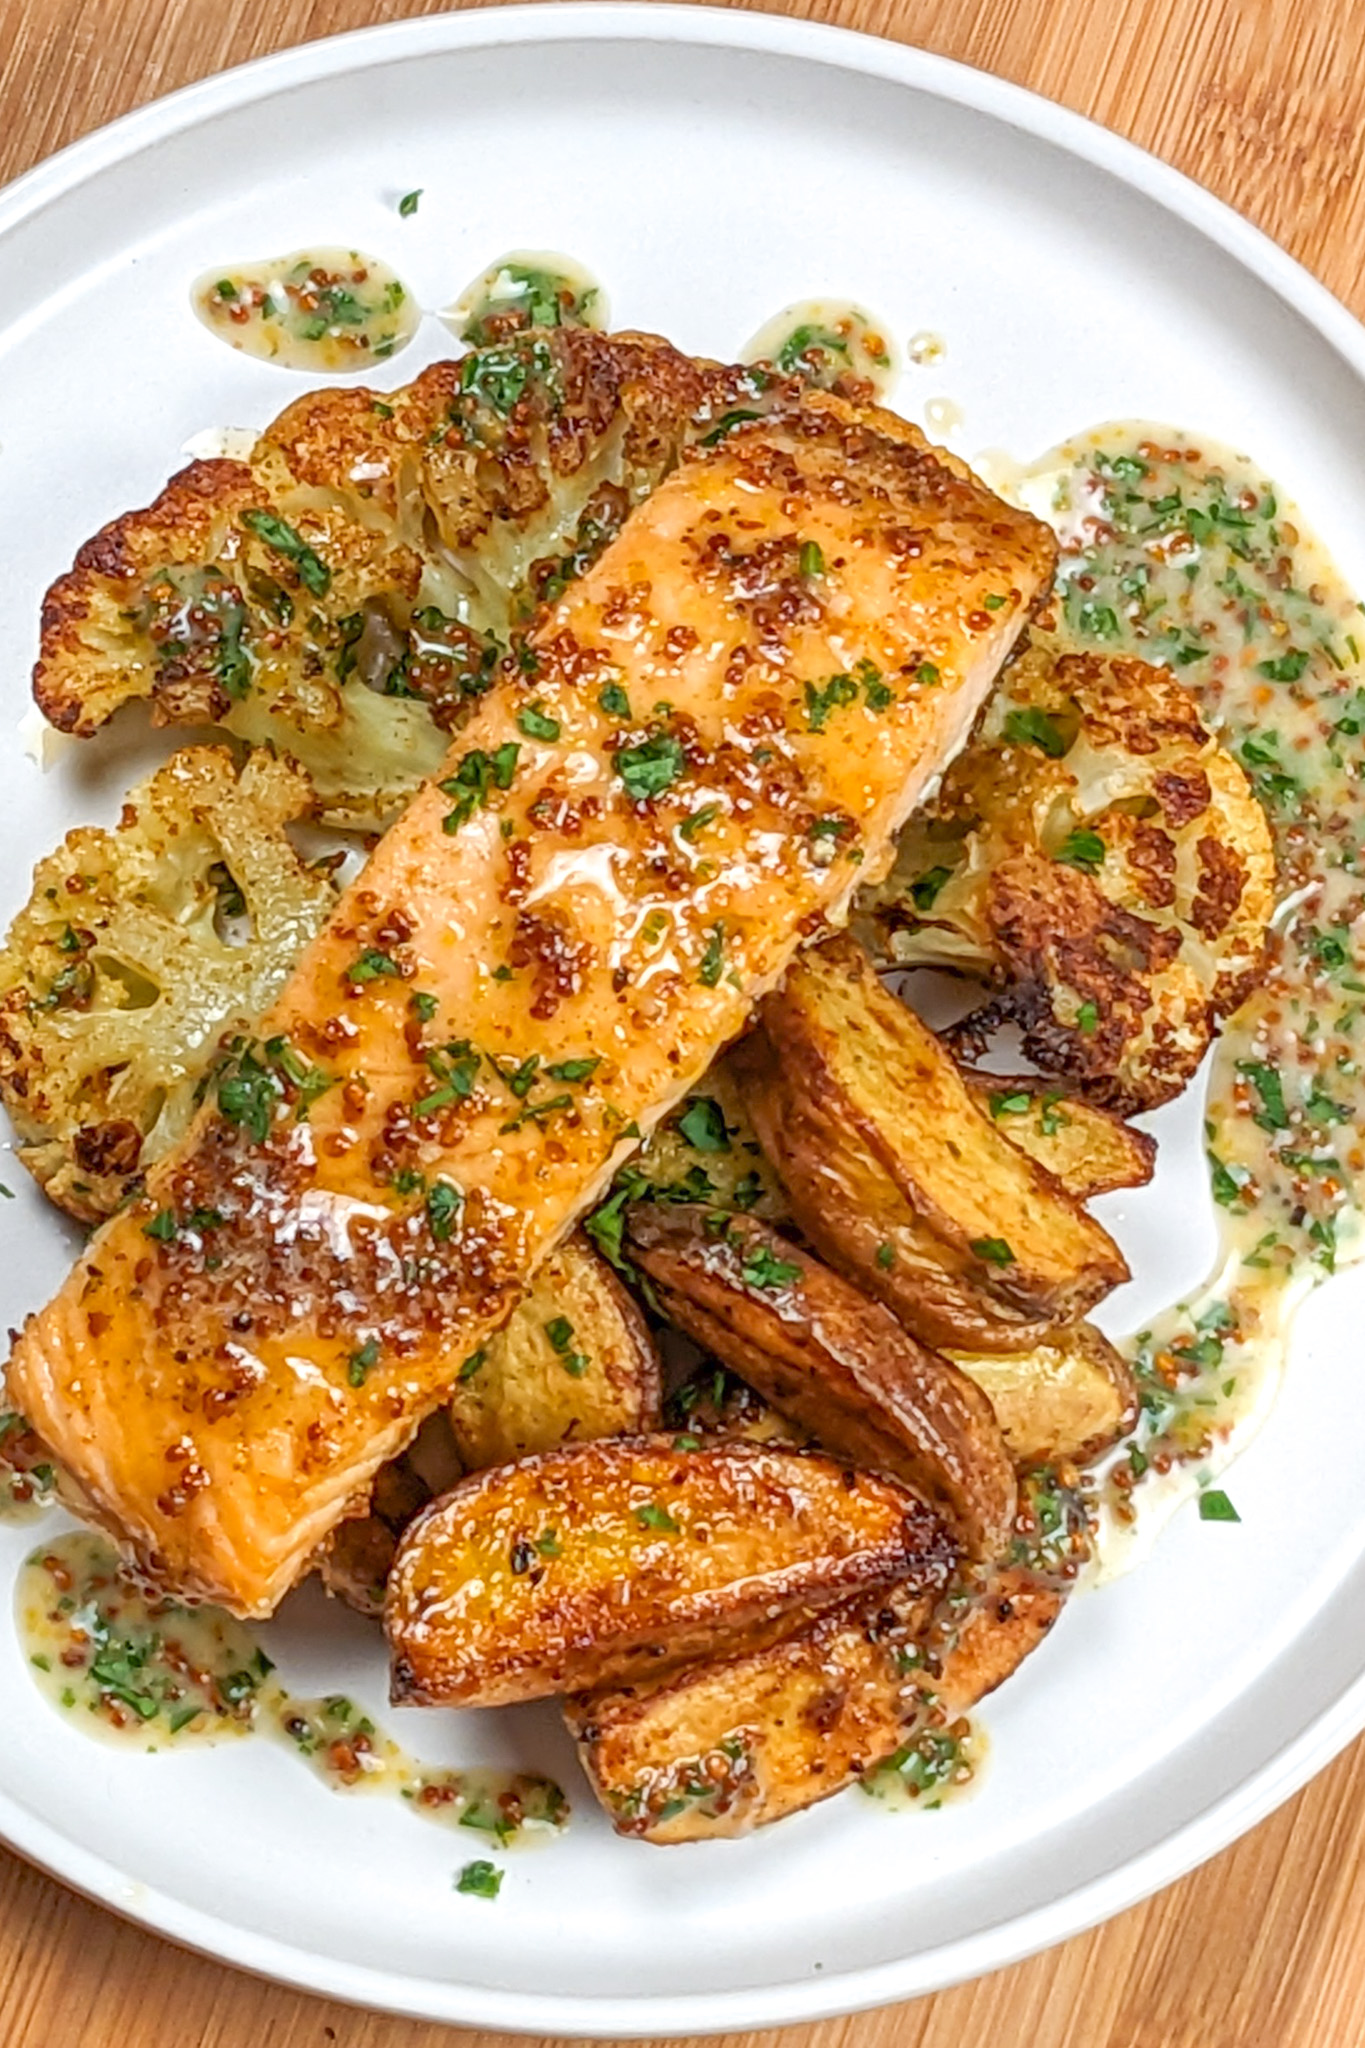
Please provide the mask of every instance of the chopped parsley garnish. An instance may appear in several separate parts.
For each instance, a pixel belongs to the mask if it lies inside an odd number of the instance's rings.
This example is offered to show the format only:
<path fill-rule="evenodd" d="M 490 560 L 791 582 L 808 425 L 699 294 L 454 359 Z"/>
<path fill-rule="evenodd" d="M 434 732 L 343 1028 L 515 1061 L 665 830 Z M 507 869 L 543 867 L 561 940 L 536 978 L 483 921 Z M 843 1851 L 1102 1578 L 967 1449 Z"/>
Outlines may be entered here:
<path fill-rule="evenodd" d="M 598 706 L 606 715 L 622 719 L 629 719 L 631 715 L 629 700 L 626 691 L 619 683 L 611 682 L 604 685 L 598 693 Z"/>
<path fill-rule="evenodd" d="M 812 732 L 823 732 L 828 718 L 834 709 L 856 701 L 857 687 L 852 675 L 840 673 L 829 678 L 822 687 L 808 681 L 805 685 L 805 704 L 808 729 Z"/>
<path fill-rule="evenodd" d="M 945 865 L 929 870 L 911 885 L 910 894 L 916 909 L 927 913 L 933 906 L 946 883 L 952 879 L 953 870 Z"/>
<path fill-rule="evenodd" d="M 1026 1091 L 991 1093 L 989 1097 L 989 1106 L 991 1117 L 997 1120 L 1004 1116 L 1026 1114 L 1031 1106 L 1032 1096 Z"/>
<path fill-rule="evenodd" d="M 718 922 L 709 928 L 708 940 L 699 968 L 699 979 L 703 986 L 713 987 L 719 982 L 724 966 L 724 926 L 722 922 Z"/>
<path fill-rule="evenodd" d="M 1256 663 L 1257 673 L 1269 681 L 1291 683 L 1300 680 L 1308 665 L 1311 656 L 1306 650 L 1294 649 L 1281 656 Z"/>
<path fill-rule="evenodd" d="M 438 1000 L 435 995 L 421 991 L 414 991 L 410 997 L 410 1004 L 420 1021 L 429 1023 L 435 1015 L 438 1007 Z"/>
<path fill-rule="evenodd" d="M 1259 1099 L 1261 1109 L 1254 1116 L 1255 1123 L 1263 1130 L 1272 1131 L 1286 1130 L 1290 1127 L 1281 1078 L 1276 1070 L 1263 1062 L 1239 1061 L 1236 1070 L 1250 1082 Z"/>
<path fill-rule="evenodd" d="M 1003 1268 L 1015 1263 L 1014 1254 L 1008 1242 L 1003 1239 L 994 1237 L 982 1237 L 971 1242 L 970 1248 L 974 1255 L 986 1263 Z"/>
<path fill-rule="evenodd" d="M 1049 758 L 1060 759 L 1067 751 L 1067 741 L 1051 715 L 1035 707 L 1011 709 L 1004 722 L 1004 736 L 1009 741 L 1038 748 Z"/>
<path fill-rule="evenodd" d="M 1218 1489 L 1208 1489 L 1199 1494 L 1199 1514 L 1201 1521 L 1240 1522 L 1241 1518 L 1225 1491 Z"/>
<path fill-rule="evenodd" d="M 720 806 L 716 803 L 711 803 L 701 807 L 680 823 L 678 829 L 680 836 L 690 843 L 694 841 L 700 832 L 720 814 Z"/>
<path fill-rule="evenodd" d="M 726 412 L 712 429 L 700 437 L 700 445 L 706 447 L 716 445 L 738 426 L 746 422 L 758 419 L 762 416 L 756 411 L 736 408 Z"/>
<path fill-rule="evenodd" d="M 413 1112 L 421 1117 L 454 1101 L 468 1099 L 474 1088 L 479 1065 L 479 1054 L 468 1040 L 450 1042 L 446 1047 L 426 1052 L 425 1063 L 438 1083 L 438 1087 L 415 1103 Z"/>
<path fill-rule="evenodd" d="M 498 1898 L 505 1873 L 487 1859 L 477 1859 L 465 1865 L 455 1880 L 455 1890 L 459 1893 L 490 1900 Z"/>
<path fill-rule="evenodd" d="M 458 1382 L 465 1383 L 472 1379 L 487 1361 L 487 1350 L 481 1347 L 472 1353 L 462 1362 L 457 1375 Z"/>
<path fill-rule="evenodd" d="M 507 742 L 490 753 L 481 749 L 473 749 L 463 757 L 452 776 L 444 779 L 437 785 L 442 793 L 456 799 L 454 806 L 442 821 L 444 831 L 449 834 L 457 833 L 478 809 L 487 807 L 495 791 L 507 791 L 512 785 L 520 752 L 519 742 Z"/>
<path fill-rule="evenodd" d="M 799 571 L 802 577 L 809 579 L 823 576 L 825 572 L 825 561 L 820 545 L 812 540 L 802 543 L 799 559 Z"/>
<path fill-rule="evenodd" d="M 924 687 L 932 687 L 937 685 L 941 679 L 940 671 L 937 665 L 931 662 L 926 661 L 919 664 L 915 672 L 915 680 Z"/>
<path fill-rule="evenodd" d="M 758 1243 L 747 1249 L 739 1274 L 746 1285 L 759 1289 L 775 1289 L 801 1283 L 802 1269 L 798 1263 L 781 1259 L 766 1244 Z"/>
<path fill-rule="evenodd" d="M 547 1075 L 554 1079 L 575 1084 L 590 1078 L 601 1064 L 600 1057 L 590 1056 L 551 1063 L 546 1068 Z"/>
<path fill-rule="evenodd" d="M 1056 850 L 1053 857 L 1058 863 L 1071 866 L 1090 874 L 1097 873 L 1103 864 L 1107 850 L 1104 840 L 1098 833 L 1086 828 L 1079 828 L 1072 831 Z"/>
<path fill-rule="evenodd" d="M 398 210 L 400 217 L 409 218 L 417 212 L 423 193 L 424 188 L 417 188 L 403 195 L 398 204 Z"/>
<path fill-rule="evenodd" d="M 362 952 L 345 972 L 344 979 L 351 983 L 361 984 L 384 978 L 400 978 L 401 969 L 391 956 L 379 949 L 369 948 Z"/>
<path fill-rule="evenodd" d="M 170 1209 L 162 1209 L 156 1213 L 150 1221 L 142 1227 L 144 1235 L 159 1242 L 166 1243 L 175 1239 L 178 1227 L 174 1212 Z"/>
<path fill-rule="evenodd" d="M 558 721 L 545 713 L 541 704 L 532 704 L 521 709 L 517 715 L 518 728 L 528 738 L 550 742 L 560 739 L 561 727 Z"/>
<path fill-rule="evenodd" d="M 544 1326 L 547 1339 L 564 1369 L 574 1378 L 581 1378 L 591 1363 L 586 1354 L 573 1350 L 574 1327 L 567 1317 L 558 1316 L 549 1320 Z"/>
<path fill-rule="evenodd" d="M 348 1382 L 354 1389 L 364 1386 L 369 1371 L 379 1360 L 379 1345 L 376 1339 L 370 1338 L 352 1355 L 348 1364 Z"/>
<path fill-rule="evenodd" d="M 633 802 L 642 802 L 655 798 L 677 781 L 685 765 L 684 750 L 679 740 L 670 734 L 660 733 L 634 746 L 621 749 L 613 757 L 613 768 Z"/>
<path fill-rule="evenodd" d="M 1099 1023 L 1098 1007 L 1094 1001 L 1086 1000 L 1079 1005 L 1076 1018 L 1076 1028 L 1083 1035 L 1092 1035 L 1097 1031 Z"/>
<path fill-rule="evenodd" d="M 679 1533 L 681 1525 L 658 1503 L 651 1501 L 643 1504 L 634 1510 L 634 1517 L 640 1528 L 665 1533 Z"/>
<path fill-rule="evenodd" d="M 849 352 L 848 340 L 830 329 L 815 323 L 804 323 L 799 325 L 785 338 L 775 357 L 777 368 L 789 374 L 795 372 L 808 373 L 817 365 L 819 354 L 835 353 L 847 359 Z"/>
<path fill-rule="evenodd" d="M 331 576 L 328 567 L 292 526 L 273 514 L 257 507 L 242 512 L 242 523 L 277 553 L 293 563 L 305 588 L 316 597 L 324 597 L 330 588 Z"/>
<path fill-rule="evenodd" d="M 714 1098 L 698 1097 L 692 1100 L 684 1114 L 677 1119 L 677 1130 L 695 1150 L 704 1153 L 718 1153 L 730 1150 L 728 1128 L 720 1105 Z"/>
<path fill-rule="evenodd" d="M 219 1074 L 216 1089 L 217 1106 L 228 1121 L 244 1129 L 257 1144 L 265 1143 L 273 1119 L 276 1103 L 283 1092 L 278 1078 L 263 1065 L 247 1047 L 238 1051 Z"/>
<path fill-rule="evenodd" d="M 464 1201 L 463 1192 L 449 1180 L 437 1180 L 428 1189 L 425 1201 L 427 1221 L 432 1237 L 439 1242 L 447 1241 L 452 1236 L 458 1216 Z"/>
<path fill-rule="evenodd" d="M 889 1241 L 883 1241 L 877 1248 L 875 1258 L 877 1266 L 883 1271 L 890 1270 L 895 1262 L 895 1248 Z"/>

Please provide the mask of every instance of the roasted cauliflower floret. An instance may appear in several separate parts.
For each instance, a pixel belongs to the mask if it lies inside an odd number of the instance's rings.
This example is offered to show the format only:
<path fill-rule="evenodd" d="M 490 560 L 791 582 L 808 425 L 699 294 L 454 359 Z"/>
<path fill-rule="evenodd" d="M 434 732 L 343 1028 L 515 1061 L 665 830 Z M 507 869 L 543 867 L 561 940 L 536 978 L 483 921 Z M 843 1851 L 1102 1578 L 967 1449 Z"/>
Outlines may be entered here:
<path fill-rule="evenodd" d="M 1069 652 L 1041 636 L 1004 675 L 974 740 L 948 772 L 936 801 L 906 830 L 894 870 L 863 906 L 863 936 L 891 963 L 959 968 L 997 985 L 1003 994 L 959 1033 L 971 1045 L 991 1023 L 1010 1017 L 1022 1026 L 1026 1052 L 1042 1069 L 1069 1075 L 1098 1101 L 1127 1114 L 1168 1101 L 1188 1082 L 1222 1019 L 1242 1001 L 1259 974 L 1274 897 L 1274 860 L 1268 826 L 1242 769 L 1204 728 L 1192 699 L 1168 671 L 1128 658 Z"/>
<path fill-rule="evenodd" d="M 239 773 L 224 747 L 183 749 L 130 795 L 114 829 L 80 827 L 37 866 L 30 901 L 15 919 L 0 957 L 0 1096 L 16 1128 L 19 1156 L 53 1200 L 78 1218 L 93 1222 L 115 1210 L 147 1166 L 176 1140 L 190 1121 L 198 1088 L 227 1035 L 253 1026 L 336 901 L 331 881 L 302 862 L 284 828 L 310 806 L 310 790 L 299 768 L 262 752 Z"/>
<path fill-rule="evenodd" d="M 661 340 L 567 328 L 521 335 L 429 367 L 409 386 L 385 397 L 365 389 L 322 389 L 298 399 L 262 434 L 249 461 L 198 461 L 173 478 L 151 508 L 125 514 L 88 541 L 45 599 L 33 694 L 44 713 L 61 731 L 89 736 L 125 701 L 148 698 L 158 724 L 216 724 L 253 745 L 270 744 L 306 767 L 322 817 L 348 825 L 382 823 L 439 763 L 466 709 L 485 689 L 523 621 L 589 563 L 674 462 L 688 433 L 705 431 L 760 373 L 717 370 L 687 359 Z"/>

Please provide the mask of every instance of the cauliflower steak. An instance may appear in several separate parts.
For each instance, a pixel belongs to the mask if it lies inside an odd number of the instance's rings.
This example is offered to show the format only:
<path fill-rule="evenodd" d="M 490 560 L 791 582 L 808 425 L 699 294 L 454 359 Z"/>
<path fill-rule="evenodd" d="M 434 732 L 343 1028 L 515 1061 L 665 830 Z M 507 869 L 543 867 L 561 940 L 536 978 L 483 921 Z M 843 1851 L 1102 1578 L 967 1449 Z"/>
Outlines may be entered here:
<path fill-rule="evenodd" d="M 1218 1028 L 1258 979 L 1274 896 L 1275 862 L 1267 822 L 1241 767 L 1202 724 L 1193 700 L 1169 671 L 1128 658 L 1067 651 L 1040 636 L 1004 674 L 973 742 L 950 768 L 937 798 L 909 824 L 890 876 L 863 904 L 862 935 L 884 959 L 899 965 L 936 965 L 981 975 L 1005 991 L 974 1024 L 1013 1018 L 1023 1027 L 1025 1051 L 1043 1070 L 1068 1075 L 1094 1099 L 1124 1114 L 1156 1107 L 1186 1086 Z"/>
<path fill-rule="evenodd" d="M 301 861 L 284 828 L 310 804 L 308 781 L 293 764 L 255 754 L 240 773 L 223 747 L 184 748 L 129 795 L 115 828 L 78 827 L 35 870 L 32 892 L 0 952 L 0 1096 L 18 1132 L 18 1155 L 53 1200 L 81 1220 L 96 1222 L 113 1211 L 187 1128 L 202 1082 L 229 1035 L 252 1028 L 337 900 L 331 881 Z"/>

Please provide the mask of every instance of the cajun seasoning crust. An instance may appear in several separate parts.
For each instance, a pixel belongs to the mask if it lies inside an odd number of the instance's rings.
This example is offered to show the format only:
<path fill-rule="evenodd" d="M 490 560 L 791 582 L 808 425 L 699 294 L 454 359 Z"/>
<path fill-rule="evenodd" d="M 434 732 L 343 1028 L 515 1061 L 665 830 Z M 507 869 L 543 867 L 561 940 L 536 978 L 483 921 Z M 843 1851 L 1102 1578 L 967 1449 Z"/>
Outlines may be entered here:
<path fill-rule="evenodd" d="M 885 866 L 898 825 L 963 739 L 1054 558 L 1050 532 L 942 464 L 905 423 L 814 393 L 785 415 L 738 429 L 661 485 L 543 623 L 347 895 L 263 1023 L 257 1045 L 235 1050 L 186 1141 L 153 1170 L 145 1195 L 94 1238 L 53 1306 L 30 1320 L 9 1365 L 9 1394 L 73 1471 L 111 1530 L 166 1584 L 248 1614 L 269 1613 L 382 1463 L 398 1451 L 636 1141 L 741 1030 L 802 939 L 841 915 L 861 878 Z"/>
<path fill-rule="evenodd" d="M 617 1439 L 555 1452 L 467 1480 L 417 1518 L 405 1534 L 389 1580 L 386 1620 L 392 1651 L 395 1702 L 489 1706 L 658 1673 L 734 1645 L 789 1633 L 813 1610 L 905 1577 L 933 1581 L 954 1549 L 934 1516 L 894 1484 L 812 1452 L 728 1442 L 702 1451 L 679 1451 L 667 1436 Z"/>

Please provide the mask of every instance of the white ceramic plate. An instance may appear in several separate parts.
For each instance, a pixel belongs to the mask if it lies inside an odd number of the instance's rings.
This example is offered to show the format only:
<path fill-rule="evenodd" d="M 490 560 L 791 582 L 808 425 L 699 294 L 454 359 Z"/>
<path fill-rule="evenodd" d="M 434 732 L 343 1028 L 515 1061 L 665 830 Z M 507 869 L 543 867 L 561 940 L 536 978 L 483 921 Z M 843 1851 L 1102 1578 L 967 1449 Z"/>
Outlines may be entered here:
<path fill-rule="evenodd" d="M 75 820 L 113 814 L 132 764 L 104 747 L 40 774 L 18 738 L 41 590 L 101 520 L 152 495 L 198 429 L 266 421 L 300 382 L 221 348 L 190 317 L 186 286 L 203 267 L 314 242 L 354 242 L 390 256 L 433 306 L 509 246 L 564 247 L 599 273 L 619 324 L 655 327 L 685 347 L 724 356 L 790 298 L 827 292 L 863 299 L 898 337 L 938 329 L 947 360 L 906 374 L 894 401 L 913 416 L 944 395 L 963 408 L 957 448 L 1035 454 L 1069 431 L 1119 414 L 1171 420 L 1249 448 L 1310 512 L 1358 587 L 1365 587 L 1365 336 L 1300 269 L 1212 199 L 1128 146 L 1016 89 L 907 49 L 776 18 L 664 7 L 554 5 L 413 21 L 291 51 L 173 96 L 82 142 L 0 195 L 0 714 L 4 916 L 21 900 L 30 861 Z M 264 1743 L 149 1759 L 96 1747 L 53 1716 L 26 1679 L 12 1631 L 0 1627 L 0 1830 L 16 1847 L 106 1904 L 216 1956 L 354 2001 L 486 2027 L 633 2037 L 776 2024 L 912 1995 L 1000 1965 L 1095 1922 L 1178 1875 L 1262 1817 L 1365 1725 L 1365 1520 L 1353 1417 L 1365 1274 L 1319 1294 L 1302 1319 L 1287 1392 L 1235 1475 L 1239 1528 L 1180 1516 L 1147 1566 L 1101 1595 L 1082 1599 L 988 1717 L 993 1759 L 978 1793 L 950 1811 L 902 1817 L 851 1794 L 748 1841 L 667 1853 L 615 1840 L 585 1801 L 568 1838 L 542 1854 L 514 1857 L 496 1906 L 452 1893 L 464 1844 L 391 1803 L 337 1798 Z M 1126 1327 L 1201 1277 L 1214 1241 L 1192 1102 L 1165 1117 L 1162 1168 L 1152 1190 L 1107 1204 L 1140 1278 L 1113 1302 L 1112 1327 Z M 384 1657 L 366 1628 L 305 1594 L 269 1635 L 285 1677 L 306 1691 L 344 1688 L 382 1711 Z M 396 1731 L 430 1761 L 490 1759 L 574 1771 L 553 1712 L 389 1717 Z M 72 1241 L 12 1164 L 0 1262 L 0 1326 L 37 1305 L 60 1280 Z M 396 383 L 442 349 L 435 323 L 391 375 Z M 0 1531 L 6 1580 L 33 1537 Z M 397 196 L 420 185 L 421 212 L 400 222 Z"/>

